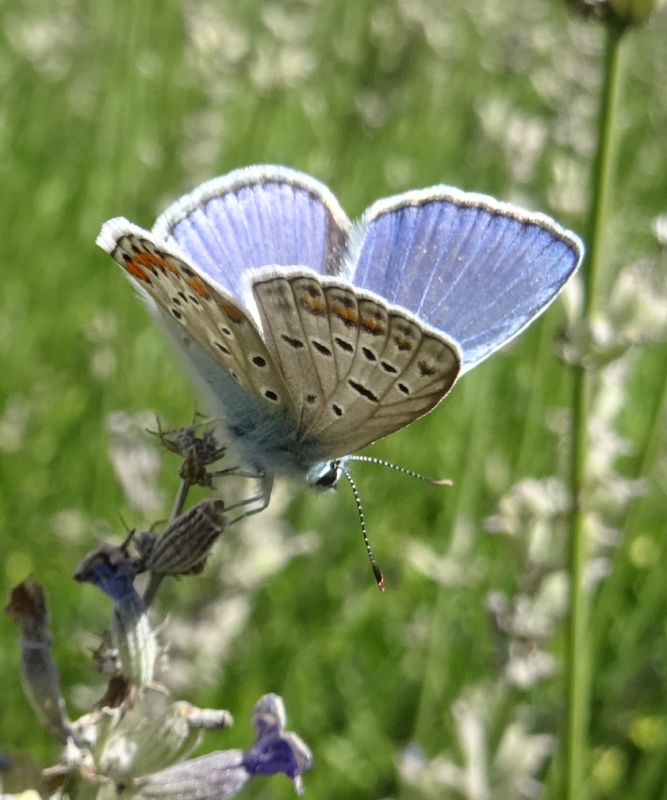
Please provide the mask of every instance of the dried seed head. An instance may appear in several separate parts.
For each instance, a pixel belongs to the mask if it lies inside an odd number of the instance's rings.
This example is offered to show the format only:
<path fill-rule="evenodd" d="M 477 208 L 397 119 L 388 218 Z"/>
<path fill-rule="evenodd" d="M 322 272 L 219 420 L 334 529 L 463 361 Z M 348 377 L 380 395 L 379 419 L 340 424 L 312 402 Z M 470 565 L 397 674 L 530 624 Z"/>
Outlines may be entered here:
<path fill-rule="evenodd" d="M 226 448 L 218 443 L 213 431 L 205 431 L 200 437 L 195 434 L 196 426 L 190 426 L 176 429 L 172 431 L 162 431 L 158 419 L 158 432 L 152 432 L 158 437 L 165 448 L 182 456 L 183 460 L 180 471 L 180 477 L 190 485 L 198 484 L 211 488 L 211 479 L 205 467 L 225 457 Z"/>
<path fill-rule="evenodd" d="M 153 573 L 161 575 L 186 575 L 201 572 L 214 542 L 228 524 L 228 520 L 224 513 L 224 503 L 220 500 L 205 500 L 177 517 L 162 535 L 158 537 L 150 547 L 148 556 L 145 561 L 145 567 Z"/>

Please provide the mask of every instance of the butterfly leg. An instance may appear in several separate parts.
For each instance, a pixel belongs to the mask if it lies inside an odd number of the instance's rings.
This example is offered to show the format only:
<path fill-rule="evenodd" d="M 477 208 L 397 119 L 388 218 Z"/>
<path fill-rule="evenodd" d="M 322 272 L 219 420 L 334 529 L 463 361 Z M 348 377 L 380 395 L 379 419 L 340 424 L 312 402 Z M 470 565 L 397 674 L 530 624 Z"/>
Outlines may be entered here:
<path fill-rule="evenodd" d="M 273 480 L 273 475 L 269 473 L 264 473 L 260 476 L 252 476 L 259 478 L 260 486 L 260 494 L 248 498 L 226 508 L 226 511 L 237 508 L 257 504 L 254 508 L 246 510 L 231 522 L 236 522 L 243 518 L 257 513 L 263 510 L 268 506 L 272 492 Z"/>
<path fill-rule="evenodd" d="M 260 471 L 244 470 L 239 467 L 231 467 L 233 468 L 228 468 L 209 473 L 209 478 L 215 478 L 229 475 L 232 476 L 262 480 L 264 477 L 264 472 Z"/>

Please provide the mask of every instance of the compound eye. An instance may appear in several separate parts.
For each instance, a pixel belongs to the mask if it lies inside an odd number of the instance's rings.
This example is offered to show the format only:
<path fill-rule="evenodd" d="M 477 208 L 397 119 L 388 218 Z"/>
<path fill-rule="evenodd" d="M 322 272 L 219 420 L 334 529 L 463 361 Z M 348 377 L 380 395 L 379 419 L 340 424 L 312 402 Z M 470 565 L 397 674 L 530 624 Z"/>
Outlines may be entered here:
<path fill-rule="evenodd" d="M 315 483 L 316 487 L 325 489 L 334 487 L 340 477 L 338 462 L 333 461 L 328 464 L 326 469 L 318 478 Z"/>

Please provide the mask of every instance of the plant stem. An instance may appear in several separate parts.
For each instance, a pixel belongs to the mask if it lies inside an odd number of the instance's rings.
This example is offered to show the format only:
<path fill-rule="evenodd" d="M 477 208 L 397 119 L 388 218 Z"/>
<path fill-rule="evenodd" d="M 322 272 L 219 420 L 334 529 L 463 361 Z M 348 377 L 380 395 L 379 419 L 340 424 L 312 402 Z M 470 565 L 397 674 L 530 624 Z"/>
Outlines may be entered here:
<path fill-rule="evenodd" d="M 588 766 L 587 736 L 590 695 L 590 654 L 588 648 L 589 609 L 584 578 L 587 556 L 585 494 L 588 438 L 588 407 L 591 377 L 584 363 L 579 363 L 573 367 L 572 402 L 572 448 L 569 480 L 572 502 L 569 560 L 569 621 L 566 648 L 567 686 L 567 714 L 565 768 L 565 800 L 583 800 L 585 796 L 584 771 Z M 624 28 L 614 21 L 610 21 L 606 29 L 599 121 L 599 141 L 592 174 L 593 191 L 588 241 L 588 259 L 583 271 L 583 320 L 590 325 L 594 311 L 602 257 L 605 220 L 613 177 L 613 122 L 619 87 L 619 50 Z"/>

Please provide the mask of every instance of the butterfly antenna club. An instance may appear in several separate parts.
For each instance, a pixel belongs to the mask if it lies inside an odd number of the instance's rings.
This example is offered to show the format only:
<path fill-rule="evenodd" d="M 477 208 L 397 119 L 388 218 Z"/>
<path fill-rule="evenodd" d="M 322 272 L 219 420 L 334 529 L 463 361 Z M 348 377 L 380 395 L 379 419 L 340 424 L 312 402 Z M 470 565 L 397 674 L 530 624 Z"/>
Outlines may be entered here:
<path fill-rule="evenodd" d="M 346 461 L 351 461 L 371 463 L 388 468 L 413 478 L 438 486 L 452 486 L 453 482 L 448 479 L 440 479 L 429 477 L 408 468 L 400 466 L 381 458 L 361 455 L 353 455 L 346 457 Z"/>
<path fill-rule="evenodd" d="M 338 466 L 351 487 L 355 501 L 359 517 L 361 529 L 365 547 L 372 571 L 377 585 L 380 590 L 384 592 L 385 584 L 383 574 L 374 554 L 368 538 L 363 508 L 358 490 L 354 481 L 350 473 L 340 462 Z"/>

